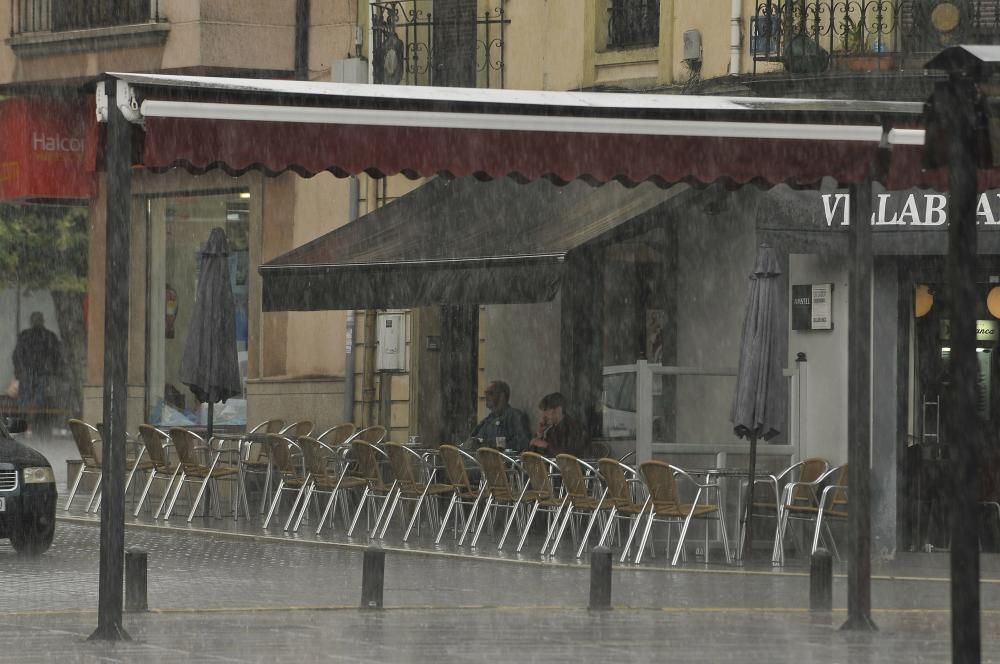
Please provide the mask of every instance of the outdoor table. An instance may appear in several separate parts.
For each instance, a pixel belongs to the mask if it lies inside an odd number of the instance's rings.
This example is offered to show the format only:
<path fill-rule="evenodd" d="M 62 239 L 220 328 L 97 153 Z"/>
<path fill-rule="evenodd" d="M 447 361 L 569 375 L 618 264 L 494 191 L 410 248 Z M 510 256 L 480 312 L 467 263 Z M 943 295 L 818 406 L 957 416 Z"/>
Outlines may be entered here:
<path fill-rule="evenodd" d="M 720 480 L 746 480 L 749 476 L 749 469 L 744 466 L 737 467 L 682 468 L 684 471 L 693 476 L 705 477 L 707 482 L 712 482 L 713 478 L 720 487 L 721 494 L 720 503 L 724 509 L 728 503 L 726 499 L 726 484 Z M 737 506 L 735 518 L 726 520 L 734 524 L 734 536 L 730 538 L 730 542 L 736 547 L 734 559 L 738 561 L 742 560 L 741 532 L 743 512 L 743 492 L 739 490 L 737 498 Z M 766 480 L 772 478 L 772 473 L 764 469 L 756 468 L 753 476 L 758 480 Z"/>

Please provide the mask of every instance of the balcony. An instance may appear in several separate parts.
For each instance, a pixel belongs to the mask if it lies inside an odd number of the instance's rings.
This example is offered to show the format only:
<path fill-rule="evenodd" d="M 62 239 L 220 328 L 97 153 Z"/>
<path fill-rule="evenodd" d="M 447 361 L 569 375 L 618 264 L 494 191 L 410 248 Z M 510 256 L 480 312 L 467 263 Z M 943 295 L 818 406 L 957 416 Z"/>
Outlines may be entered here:
<path fill-rule="evenodd" d="M 919 68 L 928 56 L 950 45 L 961 43 L 1000 44 L 1000 0 L 768 0 L 759 4 L 751 20 L 750 48 L 754 63 L 754 74 L 758 73 L 758 63 L 781 63 L 788 72 L 799 74 L 817 74 L 829 71 L 869 71 Z"/>
<path fill-rule="evenodd" d="M 373 0 L 370 5 L 373 30 L 373 67 L 375 83 L 414 85 L 435 85 L 435 71 L 433 47 L 435 27 L 441 23 L 429 10 L 431 4 L 426 0 Z M 475 31 L 475 54 L 468 57 L 475 57 L 476 86 L 482 88 L 503 88 L 505 84 L 504 73 L 505 31 L 510 22 L 505 10 L 506 0 L 494 0 L 495 6 L 477 15 L 468 28 Z M 454 29 L 454 25 L 449 24 L 447 29 Z"/>
<path fill-rule="evenodd" d="M 659 42 L 659 0 L 613 0 L 608 9 L 608 49 L 627 49 L 657 46 Z"/>
<path fill-rule="evenodd" d="M 161 0 L 10 0 L 10 21 L 11 31 L 8 43 L 19 56 L 31 56 L 55 53 L 90 51 L 108 47 L 136 46 L 163 43 L 169 29 L 160 11 Z"/>

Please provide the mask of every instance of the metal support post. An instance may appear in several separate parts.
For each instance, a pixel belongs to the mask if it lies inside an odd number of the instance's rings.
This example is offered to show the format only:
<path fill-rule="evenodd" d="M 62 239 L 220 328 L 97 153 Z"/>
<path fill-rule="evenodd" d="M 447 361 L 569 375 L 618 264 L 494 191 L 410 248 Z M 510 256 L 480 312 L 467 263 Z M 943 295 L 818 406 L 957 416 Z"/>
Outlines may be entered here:
<path fill-rule="evenodd" d="M 126 84 L 109 77 L 105 82 L 109 104 L 105 152 L 107 188 L 106 255 L 103 403 L 103 472 L 101 480 L 102 502 L 100 525 L 100 544 L 98 626 L 90 639 L 131 640 L 122 624 L 124 548 L 124 502 L 129 304 L 129 288 L 131 185 L 132 127 L 116 105 L 116 86 Z"/>
<path fill-rule="evenodd" d="M 593 549 L 590 556 L 591 573 L 590 578 L 590 587 L 589 610 L 611 610 L 612 564 L 611 551 L 608 547 L 598 546 Z"/>
<path fill-rule="evenodd" d="M 148 576 L 147 572 L 148 554 L 145 550 L 137 547 L 131 547 L 126 551 L 125 558 L 125 611 L 130 612 L 144 612 L 148 610 L 147 587 Z"/>
<path fill-rule="evenodd" d="M 361 609 L 383 609 L 384 579 L 385 551 L 379 547 L 371 546 L 364 551 L 363 564 Z"/>

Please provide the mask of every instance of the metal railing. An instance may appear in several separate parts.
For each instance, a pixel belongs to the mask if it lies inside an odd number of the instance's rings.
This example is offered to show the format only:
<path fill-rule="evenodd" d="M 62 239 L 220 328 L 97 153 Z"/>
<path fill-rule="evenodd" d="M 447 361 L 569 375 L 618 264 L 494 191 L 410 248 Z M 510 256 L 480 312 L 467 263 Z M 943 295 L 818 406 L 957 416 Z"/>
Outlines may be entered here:
<path fill-rule="evenodd" d="M 433 85 L 435 72 L 433 47 L 436 22 L 431 12 L 426 10 L 429 4 L 422 0 L 383 0 L 371 2 L 372 40 L 375 66 L 375 83 L 391 83 L 411 85 Z M 510 21 L 505 12 L 506 0 L 496 0 L 496 6 L 477 16 L 475 21 L 476 37 L 475 61 L 477 88 L 505 88 L 504 74 L 505 30 Z M 385 70 L 382 64 L 388 50 L 395 51 L 401 68 L 398 72 Z"/>
<path fill-rule="evenodd" d="M 613 0 L 608 9 L 608 41 L 607 45 L 609 49 L 620 49 L 647 46 L 656 46 L 659 42 L 659 14 L 660 4 L 659 0 Z"/>
<path fill-rule="evenodd" d="M 61 32 L 86 29 L 139 24 L 163 20 L 160 14 L 160 0 L 10 0 L 11 26 L 11 36 L 42 32 Z"/>
<path fill-rule="evenodd" d="M 872 61 L 875 69 L 891 69 L 897 55 L 936 53 L 948 45 L 960 43 L 1000 44 L 1000 0 L 954 0 L 950 2 L 931 0 L 767 0 L 759 3 L 751 20 L 749 46 L 756 72 L 756 62 L 782 62 L 791 71 L 800 73 L 824 71 L 829 68 L 849 68 L 850 59 L 866 58 Z"/>
<path fill-rule="evenodd" d="M 728 440 L 669 442 L 654 442 L 653 376 L 690 377 L 714 377 L 735 378 L 737 372 L 735 368 L 715 368 L 664 366 L 641 360 L 634 364 L 606 366 L 603 371 L 605 376 L 624 373 L 636 373 L 635 453 L 638 461 L 649 459 L 655 454 L 694 454 L 745 453 L 747 444 L 734 437 Z M 783 375 L 787 382 L 788 396 L 784 444 L 770 444 L 759 447 L 760 454 L 784 456 L 791 458 L 800 458 L 804 441 L 804 415 L 807 411 L 806 381 L 803 374 L 806 368 L 805 362 L 797 362 L 793 367 L 783 369 Z"/>

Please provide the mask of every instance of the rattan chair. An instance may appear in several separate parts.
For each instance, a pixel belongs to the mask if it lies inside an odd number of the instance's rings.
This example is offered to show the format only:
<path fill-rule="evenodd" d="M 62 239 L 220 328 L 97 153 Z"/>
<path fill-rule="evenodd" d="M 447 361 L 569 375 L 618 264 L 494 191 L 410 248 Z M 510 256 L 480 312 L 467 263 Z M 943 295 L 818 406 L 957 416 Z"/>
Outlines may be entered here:
<path fill-rule="evenodd" d="M 753 518 L 770 517 L 775 519 L 775 533 L 772 552 L 772 559 L 778 559 L 779 551 L 783 546 L 783 530 L 781 526 L 781 513 L 785 499 L 783 495 L 788 485 L 794 485 L 794 490 L 789 498 L 795 504 L 803 506 L 814 506 L 818 505 L 816 488 L 819 480 L 830 468 L 827 460 L 820 458 L 808 458 L 793 464 L 776 475 L 771 475 L 765 478 L 757 477 L 755 484 L 766 484 L 770 489 L 773 500 L 755 498 L 753 506 Z M 742 553 L 745 534 L 741 525 L 739 543 L 737 549 L 738 553 Z M 740 498 L 744 495 L 746 480 L 741 483 Z"/>
<path fill-rule="evenodd" d="M 651 460 L 640 463 L 639 473 L 651 498 L 646 519 L 646 526 L 635 557 L 636 565 L 640 562 L 654 522 L 659 522 L 681 526 L 678 542 L 670 564 L 676 566 L 683 551 L 684 543 L 691 520 L 695 518 L 704 519 L 715 519 L 719 521 L 724 550 L 727 562 L 732 562 L 729 546 L 724 511 L 719 503 L 720 489 L 719 484 L 710 482 L 700 483 L 681 468 L 656 460 Z M 685 478 L 697 491 L 691 503 L 681 503 L 676 478 Z M 709 494 L 715 494 L 716 504 L 707 503 Z M 706 561 L 708 548 L 708 534 L 706 528 Z M 705 504 L 698 503 L 702 495 L 707 499 Z"/>
<path fill-rule="evenodd" d="M 437 452 L 441 459 L 446 473 L 447 479 L 452 489 L 452 495 L 441 521 L 441 525 L 435 540 L 435 544 L 439 544 L 448 523 L 449 518 L 454 510 L 455 516 L 453 537 L 458 540 L 459 518 L 466 522 L 471 522 L 475 517 L 482 494 L 482 481 L 477 487 L 473 486 L 468 474 L 468 465 L 473 465 L 478 467 L 478 463 L 472 455 L 456 446 L 448 444 L 441 444 Z M 466 516 L 460 506 L 469 506 L 469 511 Z"/>
<path fill-rule="evenodd" d="M 397 505 L 406 500 L 414 503 L 412 516 L 404 533 L 403 542 L 407 542 L 415 524 L 419 527 L 420 507 L 427 506 L 428 520 L 432 527 L 437 516 L 437 502 L 426 498 L 434 498 L 454 492 L 450 484 L 435 483 L 436 469 L 428 469 L 422 456 L 417 452 L 402 444 L 387 441 L 384 446 L 387 454 L 394 479 L 394 493 L 390 490 L 391 501 L 390 506 L 381 524 L 381 529 L 377 531 L 380 538 L 384 537 Z"/>
<path fill-rule="evenodd" d="M 382 506 L 375 520 L 376 527 L 381 520 L 382 515 L 388 504 L 387 498 L 389 490 L 383 479 L 382 464 L 387 458 L 386 452 L 375 445 L 359 437 L 375 427 L 370 427 L 359 432 L 351 438 L 351 456 L 355 464 L 355 476 L 365 481 L 365 486 L 349 528 L 347 535 L 352 536 L 362 512 L 365 508 L 366 504 L 370 505 L 372 500 L 382 500 Z M 370 536 L 374 534 L 374 529 L 371 525 L 371 510 L 369 506 L 368 522 Z M 385 433 L 384 427 L 377 427 Z"/>
<path fill-rule="evenodd" d="M 364 441 L 372 445 L 379 446 L 386 440 L 388 433 L 386 427 L 379 425 L 373 425 L 356 432 L 347 439 L 346 443 L 349 444 L 356 440 Z"/>
<path fill-rule="evenodd" d="M 793 483 L 786 487 L 785 492 L 786 499 L 782 508 L 782 520 L 780 525 L 782 532 L 782 541 L 789 520 L 808 521 L 815 521 L 810 554 L 815 553 L 822 533 L 836 560 L 840 559 L 836 544 L 828 525 L 823 518 L 846 519 L 848 508 L 848 463 L 829 470 L 814 482 L 802 483 L 808 490 L 814 490 L 819 487 L 819 500 L 814 503 L 796 502 L 793 498 L 800 483 Z M 778 564 L 784 564 L 784 551 L 783 546 L 772 561 Z"/>
<path fill-rule="evenodd" d="M 339 446 L 347 444 L 347 440 L 358 431 L 356 425 L 352 423 L 343 423 L 329 428 L 314 438 L 318 441 L 331 448 L 335 448 Z"/>
<path fill-rule="evenodd" d="M 317 494 L 328 494 L 329 498 L 319 518 L 315 534 L 320 534 L 329 515 L 333 522 L 337 502 L 342 492 L 365 487 L 368 483 L 363 479 L 348 475 L 350 464 L 338 449 L 331 447 L 312 437 L 304 436 L 297 441 L 303 453 L 306 470 L 309 474 L 309 482 L 305 485 L 305 492 L 294 527 L 292 532 L 298 532 L 311 500 Z M 348 524 L 348 516 L 346 512 L 346 502 L 340 502 L 344 512 L 345 529 Z"/>
<path fill-rule="evenodd" d="M 240 475 L 241 491 L 244 497 L 246 496 L 246 473 L 262 476 L 264 481 L 257 513 L 263 514 L 267 507 L 271 484 L 270 467 L 266 451 L 266 446 L 263 442 L 251 441 L 244 446 L 242 463 L 240 465 Z M 280 432 L 285 426 L 284 420 L 276 418 L 264 421 L 253 427 L 248 434 L 268 434 Z"/>
<path fill-rule="evenodd" d="M 102 474 L 101 451 L 101 438 L 100 433 L 96 427 L 78 419 L 69 419 L 68 424 L 82 462 L 67 499 L 64 510 L 69 511 L 79 486 L 84 475 L 91 475 L 96 478 L 93 490 L 84 511 L 89 511 L 94 503 L 100 488 Z"/>
<path fill-rule="evenodd" d="M 303 491 L 310 480 L 311 476 L 305 466 L 303 454 L 296 440 L 292 440 L 287 434 L 268 434 L 266 448 L 271 467 L 278 475 L 278 482 L 262 527 L 266 530 L 278 507 L 284 492 L 295 493 L 295 499 L 284 523 L 283 530 L 288 531 L 292 521 L 298 510 L 298 506 L 303 495 Z"/>
<path fill-rule="evenodd" d="M 486 498 L 482 513 L 478 521 L 474 536 L 470 542 L 470 546 L 476 546 L 486 523 L 490 518 L 492 509 L 494 518 L 499 508 L 509 509 L 509 518 L 513 519 L 517 515 L 518 495 L 508 473 L 508 469 L 517 468 L 518 464 L 513 458 L 492 448 L 483 447 L 476 452 L 482 472 L 482 478 L 484 483 L 483 494 Z M 463 544 L 472 522 L 471 518 L 459 539 L 459 545 Z M 506 527 L 499 543 L 501 548 L 510 526 Z"/>
<path fill-rule="evenodd" d="M 278 433 L 287 437 L 293 440 L 301 436 L 310 436 L 313 431 L 313 423 L 310 421 L 304 420 L 290 423 L 281 429 Z"/>
<path fill-rule="evenodd" d="M 160 502 L 152 516 L 154 519 L 158 518 L 170 494 L 170 490 L 180 470 L 180 465 L 176 460 L 170 458 L 169 450 L 173 447 L 170 436 L 167 432 L 148 424 L 140 424 L 139 429 L 139 437 L 144 446 L 146 458 L 152 466 L 148 472 L 148 477 L 137 504 L 133 515 L 138 516 L 147 497 L 150 489 L 155 479 L 159 479 L 167 482 L 163 490 Z"/>
<path fill-rule="evenodd" d="M 501 550 L 508 534 L 521 507 L 531 503 L 531 509 L 521 528 L 520 536 L 515 551 L 519 553 L 522 550 L 534 519 L 539 511 L 546 511 L 551 518 L 540 552 L 544 553 L 566 501 L 557 497 L 554 488 L 553 478 L 558 476 L 558 465 L 545 457 L 532 451 L 525 451 L 520 454 L 520 466 L 526 478 L 524 485 L 514 502 L 497 549 Z"/>
<path fill-rule="evenodd" d="M 594 524 L 600 514 L 608 512 L 613 508 L 613 502 L 605 499 L 609 490 L 602 483 L 599 496 L 594 496 L 591 482 L 599 482 L 600 474 L 597 468 L 573 455 L 560 454 L 555 457 L 559 468 L 566 500 L 561 523 L 553 539 L 550 555 L 555 555 L 567 525 L 575 515 L 580 516 L 590 515 L 586 527 L 577 547 L 575 557 L 580 558 L 585 547 Z"/>
<path fill-rule="evenodd" d="M 628 534 L 619 561 L 625 562 L 635 536 L 641 523 L 641 516 L 648 507 L 651 499 L 645 490 L 640 501 L 637 496 L 637 489 L 644 486 L 636 470 L 616 459 L 606 457 L 599 460 L 598 465 L 601 480 L 605 483 L 607 500 L 611 502 L 611 510 L 598 542 L 598 546 L 604 546 L 616 519 L 627 518 L 630 522 Z"/>
<path fill-rule="evenodd" d="M 187 521 L 191 523 L 210 482 L 214 485 L 211 497 L 217 515 L 221 518 L 221 509 L 219 501 L 218 480 L 223 479 L 238 481 L 238 469 L 234 467 L 219 466 L 221 451 L 210 448 L 198 434 L 184 428 L 174 427 L 168 431 L 181 467 L 174 492 L 164 518 L 169 520 L 181 490 L 186 483 L 195 483 L 199 486 L 197 494 L 192 502 Z"/>

